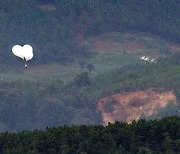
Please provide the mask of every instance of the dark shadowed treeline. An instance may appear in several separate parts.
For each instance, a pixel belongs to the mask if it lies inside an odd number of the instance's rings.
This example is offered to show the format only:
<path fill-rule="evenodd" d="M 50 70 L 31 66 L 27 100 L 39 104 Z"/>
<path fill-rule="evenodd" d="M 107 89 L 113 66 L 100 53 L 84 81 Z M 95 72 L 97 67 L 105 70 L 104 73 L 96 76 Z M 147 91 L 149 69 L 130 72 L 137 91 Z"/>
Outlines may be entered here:
<path fill-rule="evenodd" d="M 89 125 L 92 124 L 102 124 L 102 118 L 100 114 L 96 109 L 98 100 L 118 93 L 144 89 L 151 87 L 161 88 L 165 90 L 173 90 L 177 98 L 178 106 L 168 106 L 152 118 L 158 118 L 173 115 L 180 115 L 180 107 L 179 103 L 180 95 L 180 55 L 176 54 L 170 57 L 161 60 L 157 63 L 153 64 L 148 63 L 141 65 L 140 64 L 129 67 L 124 67 L 115 71 L 110 74 L 109 73 L 100 75 L 94 79 L 90 78 L 87 72 L 80 74 L 71 82 L 65 84 L 62 80 L 52 78 L 47 81 L 43 80 L 29 81 L 24 80 L 10 81 L 0 81 L 0 131 L 16 131 L 27 130 L 42 129 L 48 126 L 76 125 L 83 124 Z"/>
<path fill-rule="evenodd" d="M 18 133 L 13 133 L 5 132 L 0 134 L 0 153 L 11 153 L 15 154 L 24 153 L 62 153 L 67 154 L 76 153 L 91 154 L 89 153 L 98 154 L 103 154 L 107 153 L 112 154 L 126 154 L 131 153 L 135 154 L 152 153 L 156 154 L 157 153 L 180 153 L 180 118 L 175 116 L 157 120 L 151 120 L 149 121 L 141 120 L 137 122 L 132 122 L 132 124 L 123 123 L 117 122 L 114 124 L 109 124 L 107 127 L 95 125 L 88 126 L 84 125 L 78 126 L 73 126 L 69 127 L 65 126 L 56 128 L 54 127 L 43 130 L 35 130 L 32 132 L 27 131 L 23 131 Z"/>
<path fill-rule="evenodd" d="M 28 0 L 2 0 L 0 7 L 0 63 L 7 63 L 6 59 L 8 59 L 15 63 L 15 61 L 12 57 L 10 52 L 11 48 L 14 44 L 30 44 L 34 47 L 35 53 L 34 63 L 39 63 L 58 62 L 62 64 L 72 62 L 74 59 L 82 56 L 88 58 L 91 56 L 87 48 L 79 43 L 79 37 L 84 38 L 89 35 L 95 35 L 101 33 L 115 31 L 144 31 L 160 35 L 167 39 L 178 42 L 180 37 L 179 15 L 180 1 L 176 0 L 150 0 L 152 1 L 132 0 L 104 0 L 100 1 L 94 0 L 50 0 L 52 1 Z"/>

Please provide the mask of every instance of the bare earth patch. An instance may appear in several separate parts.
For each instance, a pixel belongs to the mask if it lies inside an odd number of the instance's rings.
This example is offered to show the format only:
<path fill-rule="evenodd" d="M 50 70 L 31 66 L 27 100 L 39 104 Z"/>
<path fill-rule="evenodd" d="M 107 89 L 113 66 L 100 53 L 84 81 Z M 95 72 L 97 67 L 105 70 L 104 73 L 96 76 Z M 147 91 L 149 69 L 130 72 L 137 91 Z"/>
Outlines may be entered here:
<path fill-rule="evenodd" d="M 107 52 L 113 49 L 120 49 L 128 51 L 131 50 L 136 50 L 142 48 L 143 48 L 143 44 L 139 42 L 112 42 L 101 40 L 96 40 L 93 45 L 93 47 L 96 51 L 103 52 Z"/>
<path fill-rule="evenodd" d="M 173 91 L 169 90 L 170 91 L 165 91 L 160 88 L 159 89 L 155 88 L 148 88 L 148 89 L 137 91 L 121 93 L 121 94 L 114 95 L 109 98 L 107 97 L 102 99 L 98 101 L 97 109 L 101 112 L 104 124 L 105 125 L 109 124 L 108 123 L 108 122 L 113 123 L 116 121 L 122 121 L 131 122 L 134 120 L 138 120 L 142 115 L 146 117 L 147 117 L 155 113 L 156 113 L 158 107 L 163 108 L 165 108 L 172 101 L 175 105 L 176 103 L 176 97 Z M 111 101 L 108 100 L 111 98 Z"/>
<path fill-rule="evenodd" d="M 88 45 L 92 50 L 102 54 L 111 53 L 117 53 L 115 52 L 126 54 L 139 56 L 140 55 L 153 56 L 153 58 L 158 58 L 164 56 L 165 56 L 162 50 L 166 47 L 172 52 L 179 52 L 180 50 L 180 46 L 176 44 L 171 44 L 165 40 L 156 35 L 154 35 L 143 33 L 134 34 L 132 33 L 121 33 L 117 32 L 105 33 L 100 35 L 94 36 L 87 36 L 82 32 L 80 32 L 77 36 L 76 40 L 82 43 L 86 42 Z"/>
<path fill-rule="evenodd" d="M 179 52 L 180 51 L 180 47 L 178 46 L 173 45 L 169 45 L 170 50 L 173 52 Z"/>

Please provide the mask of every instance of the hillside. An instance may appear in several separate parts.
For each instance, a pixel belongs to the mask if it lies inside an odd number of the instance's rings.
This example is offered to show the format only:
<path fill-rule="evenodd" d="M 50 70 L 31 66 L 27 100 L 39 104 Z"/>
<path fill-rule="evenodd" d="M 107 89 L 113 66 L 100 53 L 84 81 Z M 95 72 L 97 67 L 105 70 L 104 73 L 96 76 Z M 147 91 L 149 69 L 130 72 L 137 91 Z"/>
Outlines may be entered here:
<path fill-rule="evenodd" d="M 39 51 L 34 50 L 35 56 L 31 63 L 30 61 L 28 71 L 24 70 L 22 61 L 14 57 L 14 61 L 18 62 L 18 66 L 14 66 L 2 65 L 0 75 L 1 80 L 11 81 L 14 80 L 32 80 L 30 81 L 39 80 L 48 80 L 52 78 L 60 79 L 66 82 L 72 81 L 78 74 L 84 71 L 89 71 L 92 78 L 93 78 L 103 73 L 110 72 L 115 69 L 134 64 L 142 64 L 145 62 L 140 60 L 139 56 L 147 56 L 156 60 L 161 57 L 165 57 L 180 51 L 180 46 L 176 43 L 171 43 L 163 39 L 156 35 L 153 35 L 149 33 L 139 33 L 113 32 L 110 33 L 105 33 L 100 35 L 88 37 L 80 40 L 77 39 L 80 45 L 87 49 L 92 54 L 91 58 L 81 58 L 71 62 L 70 64 L 64 65 L 60 64 L 57 62 L 49 62 L 45 64 L 33 64 L 34 59 L 40 58 L 37 54 L 35 53 Z M 13 57 L 13 55 L 10 56 Z"/>
<path fill-rule="evenodd" d="M 179 103 L 180 97 L 180 49 L 179 40 L 180 36 L 179 25 L 179 8 L 180 2 L 177 0 L 167 0 L 163 2 L 154 0 L 150 1 L 122 1 L 112 0 L 108 1 L 86 0 L 82 1 L 76 0 L 21 0 L 3 0 L 0 6 L 0 112 L 0 132 L 8 131 L 15 132 L 26 130 L 32 131 L 36 129 L 43 129 L 46 127 L 56 127 L 66 125 L 101 125 L 109 121 L 102 116 L 105 112 L 97 109 L 98 101 L 113 97 L 120 97 L 116 101 L 118 105 L 113 106 L 119 115 L 122 95 L 127 94 L 125 109 L 122 114 L 127 118 L 122 118 L 118 115 L 117 120 L 130 121 L 143 118 L 149 119 L 160 118 L 173 115 L 179 115 L 180 107 Z M 34 58 L 28 62 L 29 69 L 24 69 L 22 60 L 17 58 L 12 54 L 11 49 L 14 44 L 28 44 L 32 45 L 34 50 Z M 141 94 L 148 99 L 142 100 L 141 96 L 137 96 L 138 103 L 144 102 L 143 111 L 131 117 L 129 112 L 138 110 L 138 108 L 128 108 L 128 104 L 133 102 L 136 93 Z M 152 90 L 152 94 L 146 91 L 149 89 L 163 89 L 163 92 L 155 92 Z M 142 56 L 148 56 L 153 62 L 139 59 Z M 114 122 L 116 118 L 112 109 L 110 121 Z M 160 93 L 164 93 L 166 99 L 162 101 L 159 100 Z M 146 114 L 146 110 L 151 110 L 153 114 Z M 174 104 L 168 103 L 172 99 Z"/>
<path fill-rule="evenodd" d="M 31 44 L 36 52 L 36 57 L 33 62 L 35 65 L 40 64 L 45 64 L 55 62 L 62 65 L 66 65 L 80 58 L 88 59 L 91 55 L 88 50 L 79 44 L 78 38 L 88 37 L 111 32 L 134 32 L 138 33 L 143 32 L 147 32 L 152 34 L 161 36 L 163 39 L 178 43 L 180 38 L 179 27 L 179 9 L 180 3 L 178 0 L 170 1 L 172 0 L 167 0 L 163 2 L 154 0 L 152 1 L 119 1 L 115 0 L 106 1 L 86 0 L 82 1 L 70 0 L 69 1 L 63 0 L 58 1 L 54 0 L 49 1 L 35 0 L 26 0 L 20 1 L 8 0 L 3 0 L 0 9 L 0 16 L 1 24 L 0 35 L 1 33 L 0 44 L 1 48 L 0 50 L 1 54 L 0 63 L 10 66 L 19 66 L 17 62 L 10 53 L 12 46 L 16 44 Z M 8 59 L 10 63 L 5 60 Z"/>
<path fill-rule="evenodd" d="M 26 129 L 31 130 L 37 129 L 42 129 L 48 126 L 74 125 L 84 124 L 88 125 L 95 124 L 103 124 L 103 118 L 101 114 L 97 109 L 97 104 L 100 99 L 125 92 L 131 92 L 140 90 L 144 90 L 150 87 L 161 88 L 165 91 L 173 91 L 173 94 L 169 92 L 170 96 L 174 101 L 176 96 L 177 103 L 177 107 L 170 107 L 168 106 L 158 113 L 160 114 L 154 116 L 157 118 L 173 115 L 179 115 L 180 84 L 180 78 L 179 53 L 172 56 L 161 60 L 157 63 L 144 63 L 133 65 L 128 65 L 108 73 L 100 74 L 94 78 L 90 78 L 87 72 L 80 74 L 70 82 L 64 83 L 61 79 L 53 78 L 49 78 L 49 80 L 29 80 L 1 81 L 0 95 L 1 103 L 0 126 L 1 131 L 18 131 Z M 147 98 L 151 96 L 145 94 Z"/>
<path fill-rule="evenodd" d="M 1 56 L 0 60 L 1 68 L 0 66 L 1 74 L 0 75 L 2 80 L 11 80 L 22 79 L 32 80 L 41 78 L 49 80 L 49 77 L 58 78 L 67 81 L 72 80 L 78 73 L 82 72 L 83 63 L 85 63 L 85 70 L 90 69 L 95 70 L 95 74 L 104 73 L 128 64 L 139 63 L 139 56 L 144 55 L 151 56 L 157 58 L 160 56 L 171 54 L 171 51 L 179 51 L 179 20 L 178 15 L 180 2 L 176 0 L 174 1 L 168 0 L 163 3 L 159 1 L 145 2 L 135 1 L 137 2 L 125 1 L 120 2 L 116 1 L 105 1 L 87 0 L 80 2 L 75 0 L 65 1 L 63 0 L 59 1 L 53 0 L 49 1 L 35 0 L 23 0 L 23 2 L 11 0 L 7 1 L 3 0 L 0 9 L 0 16 L 1 24 L 0 35 L 1 33 L 0 44 L 1 48 L 0 50 Z M 11 47 L 16 44 L 30 44 L 33 46 L 35 55 L 33 60 L 28 64 L 31 66 L 29 71 L 22 70 L 22 62 L 17 60 L 11 53 Z M 166 41 L 176 42 L 175 45 Z M 94 57 L 94 53 L 100 53 Z"/>

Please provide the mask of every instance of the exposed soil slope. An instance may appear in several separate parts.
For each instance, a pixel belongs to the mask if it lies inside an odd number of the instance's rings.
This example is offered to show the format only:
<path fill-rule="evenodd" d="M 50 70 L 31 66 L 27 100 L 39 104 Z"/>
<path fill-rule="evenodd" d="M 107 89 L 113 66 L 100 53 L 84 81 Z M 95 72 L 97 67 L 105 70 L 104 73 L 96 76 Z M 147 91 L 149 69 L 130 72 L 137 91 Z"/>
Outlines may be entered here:
<path fill-rule="evenodd" d="M 83 42 L 89 42 L 92 46 L 93 51 L 97 51 L 99 53 L 105 53 L 118 52 L 123 53 L 136 55 L 137 54 L 153 55 L 153 56 L 157 55 L 158 57 L 163 55 L 166 54 L 164 50 L 168 51 L 169 53 L 172 52 L 177 52 L 180 50 L 180 46 L 179 45 L 170 43 L 156 35 L 141 33 L 136 34 L 130 33 L 126 33 L 113 32 L 109 33 L 105 33 L 101 35 L 99 35 L 95 37 L 89 37 L 89 39 L 82 34 L 82 33 L 77 36 L 77 40 Z"/>
<path fill-rule="evenodd" d="M 155 113 L 158 107 L 163 108 L 167 106 L 170 101 L 175 103 L 176 105 L 176 97 L 172 90 L 166 91 L 165 91 L 159 88 L 160 89 L 154 88 L 149 88 L 147 89 L 138 91 L 128 92 L 123 93 L 104 98 L 100 100 L 99 100 L 97 108 L 102 113 L 102 117 L 105 125 L 109 122 L 113 123 L 116 121 L 123 121 L 130 122 L 134 120 L 138 120 L 142 115 L 146 117 L 151 115 Z"/>

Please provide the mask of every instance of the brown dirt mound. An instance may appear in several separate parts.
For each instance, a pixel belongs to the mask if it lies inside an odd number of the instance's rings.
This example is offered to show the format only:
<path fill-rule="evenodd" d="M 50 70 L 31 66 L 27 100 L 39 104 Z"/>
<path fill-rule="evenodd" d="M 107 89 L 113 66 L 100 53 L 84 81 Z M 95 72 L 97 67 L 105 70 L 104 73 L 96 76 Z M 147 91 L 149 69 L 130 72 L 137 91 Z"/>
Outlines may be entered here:
<path fill-rule="evenodd" d="M 131 50 L 135 50 L 141 48 L 143 48 L 143 44 L 138 42 L 110 42 L 102 40 L 96 40 L 93 45 L 93 48 L 98 51 L 101 52 L 105 52 L 109 51 L 113 49 L 120 49 L 118 48 L 122 49 Z"/>
<path fill-rule="evenodd" d="M 166 91 L 165 91 L 159 88 L 160 89 L 154 88 L 148 88 L 148 89 L 137 91 L 131 92 L 127 92 L 111 96 L 112 97 L 107 97 L 103 99 L 99 100 L 97 108 L 101 113 L 105 126 L 108 122 L 113 123 L 116 121 L 122 121 L 131 122 L 134 120 L 138 120 L 143 114 L 146 118 L 147 117 L 155 113 L 158 107 L 163 108 L 167 106 L 170 101 L 175 103 L 176 105 L 176 97 L 172 90 Z"/>

